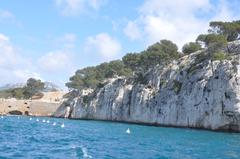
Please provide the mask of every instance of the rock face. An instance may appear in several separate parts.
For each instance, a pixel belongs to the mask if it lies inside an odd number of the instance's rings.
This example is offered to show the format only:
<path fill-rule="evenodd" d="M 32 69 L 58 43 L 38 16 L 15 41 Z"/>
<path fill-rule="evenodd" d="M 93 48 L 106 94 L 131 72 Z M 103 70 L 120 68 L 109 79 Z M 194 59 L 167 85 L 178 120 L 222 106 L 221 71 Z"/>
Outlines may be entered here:
<path fill-rule="evenodd" d="M 164 67 L 157 66 L 146 74 L 143 80 L 138 81 L 121 77 L 110 79 L 104 87 L 95 90 L 87 95 L 74 95 L 60 107 L 54 115 L 57 117 L 64 117 L 67 109 L 72 109 L 67 111 L 70 118 L 81 119 L 94 119 L 101 120 L 122 121 L 149 124 L 169 126 L 201 128 L 213 130 L 234 131 L 240 132 L 240 55 L 240 42 L 230 43 L 228 47 L 230 59 L 219 61 L 217 60 L 212 62 L 203 56 L 205 51 L 200 51 L 184 57 Z"/>

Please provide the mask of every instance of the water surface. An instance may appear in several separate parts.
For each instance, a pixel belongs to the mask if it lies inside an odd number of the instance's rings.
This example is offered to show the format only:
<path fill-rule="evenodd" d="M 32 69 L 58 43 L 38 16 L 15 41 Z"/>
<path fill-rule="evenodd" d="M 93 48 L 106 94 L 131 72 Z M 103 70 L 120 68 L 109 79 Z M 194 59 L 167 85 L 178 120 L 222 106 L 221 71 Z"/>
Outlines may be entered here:
<path fill-rule="evenodd" d="M 117 123 L 94 121 L 71 120 L 47 118 L 32 118 L 32 120 L 28 117 L 5 117 L 0 119 L 0 158 L 37 158 L 41 159 L 54 158 L 58 159 L 61 158 L 82 158 L 87 159 L 91 158 L 102 159 L 172 159 L 212 159 L 230 159 L 240 159 L 240 134 L 232 133 L 223 133 L 190 129 L 166 128 Z M 127 134 L 126 131 L 129 127 L 131 134 Z M 60 127 L 64 122 L 65 128 Z M 53 122 L 57 122 L 55 126 L 53 126 Z"/>

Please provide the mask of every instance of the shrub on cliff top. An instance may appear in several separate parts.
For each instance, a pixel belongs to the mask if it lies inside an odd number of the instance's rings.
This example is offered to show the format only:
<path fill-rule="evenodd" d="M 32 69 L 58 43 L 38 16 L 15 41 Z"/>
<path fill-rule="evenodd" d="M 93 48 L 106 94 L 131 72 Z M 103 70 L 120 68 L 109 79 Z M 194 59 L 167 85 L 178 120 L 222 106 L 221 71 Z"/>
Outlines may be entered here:
<path fill-rule="evenodd" d="M 82 69 L 76 71 L 75 75 L 70 78 L 70 82 L 66 83 L 66 86 L 69 88 L 76 89 L 93 88 L 93 89 L 98 87 L 101 84 L 99 83 L 103 83 L 105 79 L 114 77 L 115 76 L 130 76 L 132 73 L 132 71 L 124 65 L 122 61 L 120 60 L 116 60 L 108 63 L 103 63 L 97 66 L 93 67 L 89 67 Z"/>
<path fill-rule="evenodd" d="M 138 53 L 129 53 L 125 55 L 122 59 L 123 62 L 125 66 L 131 69 L 132 70 L 137 70 L 140 66 L 141 55 Z"/>
<path fill-rule="evenodd" d="M 198 43 L 194 42 L 190 42 L 190 43 L 185 44 L 182 49 L 182 52 L 185 54 L 189 54 L 197 51 L 201 49 L 201 45 Z"/>
<path fill-rule="evenodd" d="M 126 55 L 122 58 L 122 60 L 126 67 L 130 68 L 132 71 L 137 72 L 142 71 L 140 72 L 145 72 L 149 69 L 152 68 L 158 64 L 165 64 L 171 61 L 171 60 L 178 59 L 180 56 L 178 52 L 178 48 L 177 45 L 172 42 L 168 40 L 161 40 L 161 41 L 154 44 L 148 47 L 147 50 L 143 51 L 139 53 L 130 53 Z"/>
<path fill-rule="evenodd" d="M 213 44 L 218 44 L 218 46 L 226 46 L 227 42 L 227 40 L 225 36 L 218 34 L 213 33 L 209 34 L 202 34 L 198 36 L 196 41 L 199 41 L 204 42 L 207 47 L 211 46 Z"/>
<path fill-rule="evenodd" d="M 141 66 L 146 70 L 155 66 L 158 64 L 165 64 L 175 59 L 178 59 L 180 56 L 178 52 L 178 48 L 177 45 L 172 42 L 168 40 L 161 40 L 161 41 L 150 46 L 147 50 L 142 52 L 141 55 Z"/>
<path fill-rule="evenodd" d="M 240 34 L 240 20 L 237 21 L 227 22 L 216 21 L 210 22 L 210 26 L 211 28 L 209 30 L 210 33 L 214 33 L 222 35 L 226 37 L 227 41 L 233 41 L 238 39 Z"/>
<path fill-rule="evenodd" d="M 144 74 L 148 69 L 152 68 L 158 64 L 163 64 L 167 63 L 172 60 L 179 58 L 179 55 L 177 45 L 172 42 L 168 40 L 161 40 L 161 41 L 152 45 L 148 47 L 148 49 L 140 53 L 130 53 L 126 55 L 120 60 L 111 61 L 108 63 L 103 63 L 94 67 L 89 67 L 82 69 L 76 71 L 75 75 L 70 78 L 70 82 L 66 83 L 66 86 L 71 89 L 77 89 L 79 90 L 87 88 L 96 88 L 108 78 L 111 78 L 115 76 L 122 76 L 129 77 L 135 74 L 136 78 L 135 77 L 136 81 L 140 81 L 144 83 Z"/>

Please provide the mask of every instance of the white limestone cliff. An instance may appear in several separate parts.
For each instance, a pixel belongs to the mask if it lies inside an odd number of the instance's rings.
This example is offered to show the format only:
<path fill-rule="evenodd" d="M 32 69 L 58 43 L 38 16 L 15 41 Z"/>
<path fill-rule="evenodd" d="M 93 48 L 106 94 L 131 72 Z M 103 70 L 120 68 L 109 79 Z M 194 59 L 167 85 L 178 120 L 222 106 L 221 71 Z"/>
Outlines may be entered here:
<path fill-rule="evenodd" d="M 96 90 L 92 91 L 86 96 L 76 95 L 64 103 L 54 115 L 56 117 L 64 117 L 67 108 L 70 107 L 69 114 L 69 118 L 82 119 L 91 119 L 129 122 L 158 125 L 183 127 L 200 128 L 214 130 L 235 131 L 240 132 L 240 45 L 239 41 L 228 44 L 229 59 L 221 61 L 213 61 L 213 63 L 209 60 L 200 58 L 201 51 L 197 52 L 173 62 L 165 67 L 157 66 L 146 74 L 145 78 L 141 81 L 136 81 L 122 77 L 110 79 L 105 86 Z"/>

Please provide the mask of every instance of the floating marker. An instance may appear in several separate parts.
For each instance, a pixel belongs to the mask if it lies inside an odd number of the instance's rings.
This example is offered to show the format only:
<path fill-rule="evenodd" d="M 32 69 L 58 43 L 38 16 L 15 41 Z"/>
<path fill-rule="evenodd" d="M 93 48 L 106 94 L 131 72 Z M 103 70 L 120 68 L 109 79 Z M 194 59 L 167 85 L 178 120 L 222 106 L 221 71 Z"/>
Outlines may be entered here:
<path fill-rule="evenodd" d="M 127 135 L 128 134 L 132 133 L 131 132 L 129 128 L 126 130 Z"/>
<path fill-rule="evenodd" d="M 47 121 L 43 119 L 42 122 L 45 123 Z"/>
<path fill-rule="evenodd" d="M 53 125 L 54 126 L 57 124 L 54 122 Z"/>
<path fill-rule="evenodd" d="M 65 127 L 64 122 L 61 126 L 61 128 L 64 128 Z"/>
<path fill-rule="evenodd" d="M 39 122 L 39 119 L 37 117 L 36 121 Z"/>
<path fill-rule="evenodd" d="M 33 118 L 28 119 L 31 121 L 32 119 Z"/>

